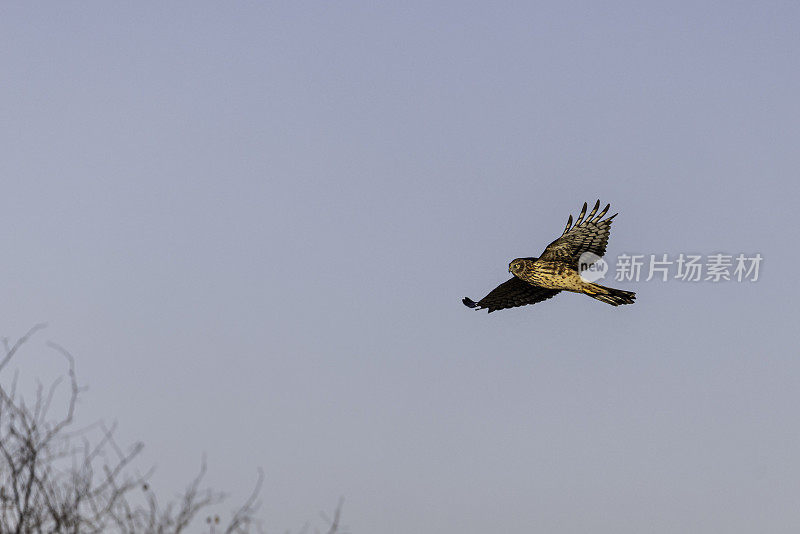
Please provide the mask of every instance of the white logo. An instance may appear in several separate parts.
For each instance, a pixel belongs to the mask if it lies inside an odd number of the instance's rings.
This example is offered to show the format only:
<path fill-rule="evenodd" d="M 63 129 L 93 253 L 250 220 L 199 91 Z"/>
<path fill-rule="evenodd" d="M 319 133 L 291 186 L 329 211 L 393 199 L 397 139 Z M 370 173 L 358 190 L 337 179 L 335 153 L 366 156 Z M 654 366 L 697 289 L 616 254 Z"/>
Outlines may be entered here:
<path fill-rule="evenodd" d="M 591 252 L 585 252 L 579 257 L 578 268 L 581 277 L 585 282 L 592 283 L 597 281 L 603 279 L 608 269 L 608 264 L 599 256 Z"/>

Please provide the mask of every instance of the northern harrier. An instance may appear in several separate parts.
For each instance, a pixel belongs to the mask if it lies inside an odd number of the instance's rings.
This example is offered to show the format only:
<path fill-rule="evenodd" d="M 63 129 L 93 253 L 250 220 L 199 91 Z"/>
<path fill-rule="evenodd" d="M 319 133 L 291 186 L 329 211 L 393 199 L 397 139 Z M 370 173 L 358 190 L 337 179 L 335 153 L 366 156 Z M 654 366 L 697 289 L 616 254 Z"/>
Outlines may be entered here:
<path fill-rule="evenodd" d="M 539 258 L 515 258 L 509 265 L 509 271 L 515 276 L 500 285 L 478 302 L 465 297 L 462 302 L 470 308 L 488 309 L 489 313 L 498 310 L 538 303 L 554 296 L 563 290 L 586 294 L 596 299 L 614 306 L 634 303 L 635 293 L 607 287 L 584 280 L 579 271 L 579 261 L 590 264 L 599 259 L 605 252 L 610 232 L 610 226 L 616 214 L 604 219 L 610 204 L 595 216 L 600 204 L 599 199 L 586 219 L 587 203 L 583 208 L 574 225 L 570 214 L 565 230 L 560 237 L 547 246 Z M 593 255 L 581 257 L 585 252 Z"/>

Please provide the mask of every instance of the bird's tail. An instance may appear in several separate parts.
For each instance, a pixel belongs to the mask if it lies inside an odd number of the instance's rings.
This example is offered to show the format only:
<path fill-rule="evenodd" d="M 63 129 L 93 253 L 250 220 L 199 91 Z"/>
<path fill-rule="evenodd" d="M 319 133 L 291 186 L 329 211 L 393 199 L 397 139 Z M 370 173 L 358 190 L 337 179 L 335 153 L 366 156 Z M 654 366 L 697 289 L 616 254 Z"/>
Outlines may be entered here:
<path fill-rule="evenodd" d="M 583 292 L 593 298 L 611 305 L 616 306 L 634 303 L 636 293 L 607 287 L 597 284 L 587 284 L 584 288 Z"/>

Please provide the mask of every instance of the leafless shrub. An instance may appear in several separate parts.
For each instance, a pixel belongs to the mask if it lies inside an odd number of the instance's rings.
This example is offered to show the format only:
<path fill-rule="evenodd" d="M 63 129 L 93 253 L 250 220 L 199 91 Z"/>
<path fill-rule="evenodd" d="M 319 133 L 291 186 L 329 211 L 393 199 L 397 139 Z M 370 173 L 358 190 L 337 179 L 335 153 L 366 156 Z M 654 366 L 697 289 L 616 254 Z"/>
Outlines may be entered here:
<path fill-rule="evenodd" d="M 54 399 L 64 378 L 57 380 L 47 388 L 38 385 L 32 403 L 28 403 L 17 391 L 16 374 L 8 387 L 0 385 L 0 533 L 63 533 L 78 534 L 99 532 L 165 534 L 186 532 L 192 523 L 201 523 L 208 532 L 232 534 L 264 531 L 255 515 L 259 505 L 257 501 L 263 481 L 263 473 L 259 470 L 257 481 L 249 497 L 224 523 L 218 515 L 206 515 L 206 511 L 224 501 L 224 494 L 201 486 L 206 467 L 204 458 L 199 473 L 180 498 L 162 504 L 148 482 L 149 472 L 143 475 L 135 474 L 131 464 L 144 447 L 140 442 L 123 450 L 114 439 L 115 428 L 98 424 L 82 429 L 73 429 L 76 404 L 82 392 L 76 376 L 74 360 L 67 350 L 54 343 L 47 344 L 66 360 L 67 399 L 64 413 L 60 417 L 51 415 Z M 0 362 L 0 375 L 26 342 L 45 325 L 37 325 L 12 344 L 3 339 L 5 353 Z M 339 533 L 340 503 L 327 534 Z"/>

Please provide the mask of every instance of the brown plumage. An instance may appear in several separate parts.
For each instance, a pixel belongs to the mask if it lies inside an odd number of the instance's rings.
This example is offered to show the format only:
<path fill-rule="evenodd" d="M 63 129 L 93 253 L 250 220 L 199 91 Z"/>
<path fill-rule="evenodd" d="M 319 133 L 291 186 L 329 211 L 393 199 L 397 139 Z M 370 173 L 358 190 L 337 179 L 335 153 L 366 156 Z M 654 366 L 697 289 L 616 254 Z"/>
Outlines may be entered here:
<path fill-rule="evenodd" d="M 509 270 L 514 276 L 496 288 L 478 302 L 465 297 L 462 302 L 469 307 L 491 311 L 537 303 L 550 298 L 563 290 L 586 294 L 598 300 L 615 306 L 634 303 L 635 293 L 611 288 L 588 282 L 581 277 L 578 263 L 584 253 L 594 254 L 587 262 L 591 264 L 605 253 L 612 221 L 617 214 L 603 219 L 610 207 L 610 203 L 598 214 L 599 200 L 586 218 L 587 203 L 585 203 L 575 223 L 570 215 L 565 229 L 561 236 L 547 246 L 539 258 L 518 258 L 509 263 Z"/>

